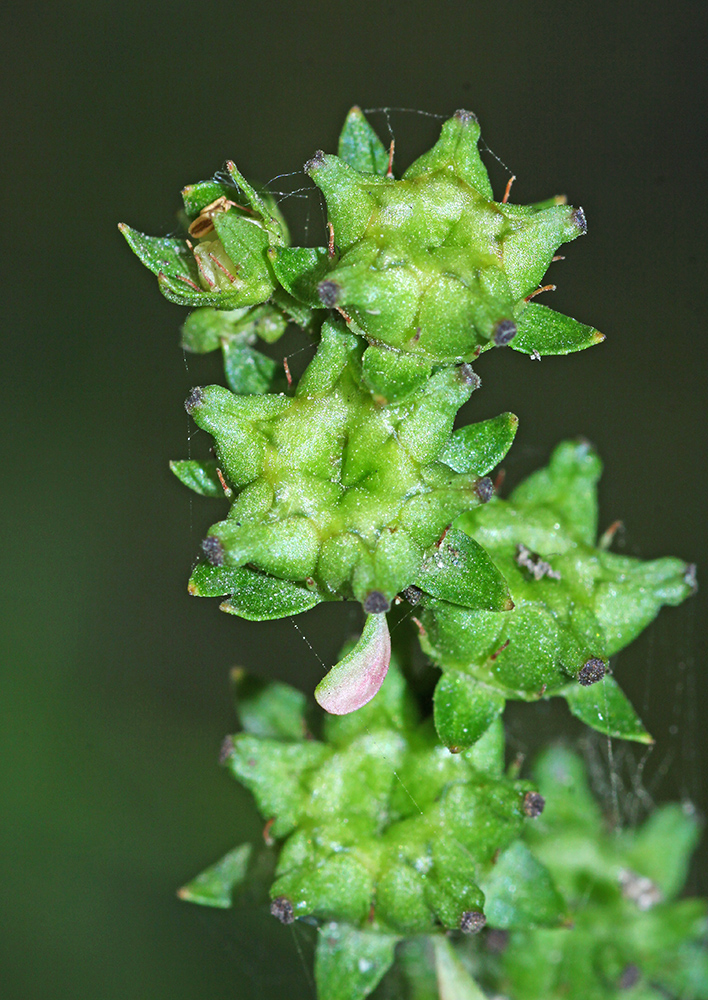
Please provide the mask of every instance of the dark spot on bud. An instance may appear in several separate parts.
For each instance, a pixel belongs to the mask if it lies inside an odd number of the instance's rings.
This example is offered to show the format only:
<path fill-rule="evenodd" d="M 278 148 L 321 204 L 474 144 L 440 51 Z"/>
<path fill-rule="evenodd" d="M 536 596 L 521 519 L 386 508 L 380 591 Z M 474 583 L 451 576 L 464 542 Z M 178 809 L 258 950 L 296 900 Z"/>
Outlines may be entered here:
<path fill-rule="evenodd" d="M 488 951 L 494 954 L 500 954 L 504 952 L 508 946 L 509 936 L 508 931 L 497 929 L 490 929 L 485 936 L 485 944 Z"/>
<path fill-rule="evenodd" d="M 494 494 L 494 487 L 491 478 L 487 477 L 480 478 L 474 488 L 481 503 L 487 503 Z"/>
<path fill-rule="evenodd" d="M 411 585 L 402 591 L 402 595 L 408 603 L 414 606 L 418 604 L 422 600 L 423 594 L 422 590 L 414 585 Z"/>
<path fill-rule="evenodd" d="M 505 319 L 498 322 L 494 328 L 493 339 L 496 346 L 506 346 L 513 340 L 517 333 L 517 327 L 515 322 L 509 319 Z"/>
<path fill-rule="evenodd" d="M 325 280 L 320 283 L 317 288 L 319 296 L 323 304 L 328 307 L 334 307 L 337 303 L 339 299 L 341 291 L 341 287 L 336 282 L 329 280 Z"/>
<path fill-rule="evenodd" d="M 196 409 L 202 405 L 204 400 L 204 393 L 202 387 L 194 387 L 186 400 L 184 406 L 188 414 L 192 415 L 195 409 Z"/>
<path fill-rule="evenodd" d="M 577 680 L 583 686 L 589 686 L 598 682 L 604 677 L 607 671 L 606 665 L 603 660 L 594 657 L 587 660 L 579 672 Z"/>
<path fill-rule="evenodd" d="M 449 753 L 455 755 L 456 755 L 462 752 L 464 748 L 461 746 L 454 745 L 447 747 Z"/>
<path fill-rule="evenodd" d="M 219 754 L 219 763 L 223 765 L 227 763 L 234 751 L 234 744 L 231 736 L 227 736 L 222 743 Z"/>
<path fill-rule="evenodd" d="M 453 117 L 465 125 L 469 124 L 473 122 L 476 123 L 478 120 L 476 116 L 473 112 L 463 109 L 458 109 Z"/>
<path fill-rule="evenodd" d="M 363 604 L 364 611 L 368 614 L 380 614 L 386 612 L 390 609 L 390 603 L 386 597 L 379 591 L 371 591 L 367 596 Z"/>
<path fill-rule="evenodd" d="M 618 981 L 617 986 L 620 989 L 630 989 L 638 983 L 641 977 L 641 972 L 638 966 L 634 963 L 630 963 L 624 969 Z"/>
<path fill-rule="evenodd" d="M 222 566 L 224 563 L 224 549 L 220 540 L 214 536 L 209 536 L 202 541 L 202 548 L 207 559 L 213 566 Z"/>
<path fill-rule="evenodd" d="M 464 933 L 472 934 L 477 933 L 486 925 L 486 917 L 481 911 L 467 911 L 462 914 L 460 921 L 460 930 Z"/>
<path fill-rule="evenodd" d="M 304 164 L 303 169 L 306 174 L 310 174 L 315 169 L 324 165 L 325 159 L 325 155 L 322 150 L 318 150 L 311 159 Z"/>
<path fill-rule="evenodd" d="M 523 804 L 523 810 L 527 817 L 537 818 L 543 811 L 545 806 L 545 799 L 540 793 L 533 791 L 528 791 L 524 797 Z"/>
<path fill-rule="evenodd" d="M 282 923 L 286 925 L 293 923 L 295 919 L 293 906 L 290 900 L 284 896 L 280 896 L 271 901 L 270 910 L 271 915 L 275 917 Z"/>
<path fill-rule="evenodd" d="M 587 234 L 587 220 L 583 209 L 580 207 L 573 212 L 573 219 L 581 235 Z"/>
<path fill-rule="evenodd" d="M 470 363 L 463 363 L 457 369 L 459 378 L 462 383 L 471 387 L 473 391 L 479 388 L 481 384 L 481 380 L 478 374 L 473 369 Z"/>

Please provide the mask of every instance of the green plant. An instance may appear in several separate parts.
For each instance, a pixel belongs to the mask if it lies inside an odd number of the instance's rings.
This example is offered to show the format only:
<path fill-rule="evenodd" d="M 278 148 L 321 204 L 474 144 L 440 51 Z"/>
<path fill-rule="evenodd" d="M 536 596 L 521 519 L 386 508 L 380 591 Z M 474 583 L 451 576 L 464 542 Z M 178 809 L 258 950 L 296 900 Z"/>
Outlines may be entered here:
<path fill-rule="evenodd" d="M 358 600 L 366 616 L 361 637 L 348 645 L 314 693 L 325 717 L 292 687 L 236 675 L 237 709 L 242 731 L 226 742 L 222 761 L 256 798 L 275 863 L 271 910 L 283 923 L 313 919 L 319 928 L 316 973 L 321 1000 L 360 1000 L 373 991 L 399 954 L 397 996 L 456 1000 L 507 991 L 510 998 L 604 997 L 626 988 L 632 997 L 708 996 L 703 902 L 667 903 L 681 887 L 697 824 L 668 806 L 640 830 L 608 840 L 576 759 L 556 750 L 543 757 L 530 784 L 505 767 L 502 714 L 506 701 L 563 697 L 574 715 L 606 736 L 651 743 L 651 738 L 610 672 L 610 659 L 652 621 L 663 604 L 678 604 L 695 589 L 695 569 L 677 558 L 645 562 L 610 552 L 611 533 L 598 538 L 598 457 L 587 442 L 566 442 L 504 501 L 489 477 L 513 443 L 518 421 L 512 413 L 453 430 L 458 411 L 480 384 L 472 365 L 482 352 L 506 346 L 535 356 L 571 353 L 602 342 L 598 331 L 532 301 L 559 246 L 586 232 L 585 215 L 558 197 L 526 207 L 495 200 L 478 149 L 479 127 L 472 113 L 460 111 L 443 125 L 439 142 L 396 180 L 389 154 L 357 107 L 345 122 L 337 157 L 319 152 L 304 168 L 327 199 L 328 239 L 324 247 L 293 247 L 273 197 L 250 186 L 231 162 L 224 177 L 184 188 L 185 239 L 151 238 L 122 226 L 126 238 L 170 300 L 195 308 L 184 323 L 182 343 L 190 351 L 222 350 L 227 384 L 193 389 L 185 406 L 197 425 L 214 438 L 215 459 L 172 462 L 176 477 L 200 494 L 228 503 L 228 513 L 210 529 L 188 587 L 193 595 L 222 598 L 221 610 L 253 621 L 292 616 L 327 600 Z M 224 907 L 253 867 L 255 851 L 243 844 L 180 891 L 189 900 Z M 277 341 L 289 322 L 301 327 L 318 348 L 297 384 L 255 345 Z M 429 682 L 411 667 L 417 641 L 440 672 L 431 702 Z M 512 934 L 501 959 L 478 943 L 492 931 Z M 641 942 L 663 938 L 675 943 L 661 961 Z M 619 919 L 624 934 L 614 938 L 606 929 Z M 672 857 L 670 878 L 656 871 Z M 389 617 L 397 623 L 392 651 Z"/>

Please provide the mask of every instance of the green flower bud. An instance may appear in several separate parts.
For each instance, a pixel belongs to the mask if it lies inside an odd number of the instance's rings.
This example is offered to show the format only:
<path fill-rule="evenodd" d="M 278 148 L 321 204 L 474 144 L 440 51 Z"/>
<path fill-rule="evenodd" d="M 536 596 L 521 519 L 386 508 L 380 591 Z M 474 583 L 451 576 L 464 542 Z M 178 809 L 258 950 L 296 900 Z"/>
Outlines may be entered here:
<path fill-rule="evenodd" d="M 567 442 L 556 448 L 548 467 L 533 474 L 513 492 L 508 502 L 498 499 L 459 518 L 455 525 L 482 545 L 508 584 L 514 608 L 502 614 L 466 608 L 418 580 L 426 608 L 422 618 L 425 649 L 446 673 L 436 697 L 436 723 L 444 743 L 469 745 L 503 706 L 504 698 L 531 700 L 558 694 L 566 698 L 572 712 L 585 722 L 608 735 L 648 742 L 652 741 L 613 678 L 608 676 L 609 658 L 627 645 L 653 620 L 663 604 L 677 605 L 695 590 L 693 568 L 681 560 L 664 558 L 647 562 L 614 554 L 597 545 L 597 482 L 601 469 L 598 457 L 586 443 Z"/>
<path fill-rule="evenodd" d="M 285 288 L 308 305 L 338 308 L 352 330 L 370 342 L 443 364 L 472 359 L 489 346 L 512 344 L 521 331 L 520 349 L 542 353 L 566 353 L 602 340 L 597 332 L 563 316 L 549 322 L 551 312 L 526 306 L 560 245 L 586 232 L 583 210 L 566 206 L 562 198 L 526 207 L 494 202 L 490 183 L 478 152 L 479 126 L 473 114 L 461 111 L 443 125 L 440 140 L 396 181 L 388 171 L 386 153 L 357 108 L 348 117 L 340 142 L 340 157 L 319 152 L 303 168 L 325 195 L 334 240 L 329 250 L 303 252 L 275 247 L 270 256 L 276 275 Z"/>

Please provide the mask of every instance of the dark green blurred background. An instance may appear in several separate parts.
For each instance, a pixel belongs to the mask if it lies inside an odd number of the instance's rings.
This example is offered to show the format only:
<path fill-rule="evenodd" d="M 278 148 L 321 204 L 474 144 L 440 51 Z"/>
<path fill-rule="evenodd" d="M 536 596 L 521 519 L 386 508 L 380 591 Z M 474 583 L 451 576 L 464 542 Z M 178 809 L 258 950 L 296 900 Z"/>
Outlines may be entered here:
<path fill-rule="evenodd" d="M 3 487 L 4 518 L 2 732 L 7 783 L 2 826 L 3 998 L 215 1000 L 313 996 L 298 950 L 309 948 L 304 932 L 277 926 L 263 906 L 229 913 L 203 911 L 175 900 L 174 888 L 225 850 L 261 829 L 249 801 L 215 765 L 221 737 L 233 726 L 226 672 L 235 663 L 312 688 L 322 668 L 291 622 L 249 625 L 219 614 L 215 602 L 189 600 L 184 585 L 212 510 L 180 488 L 167 471 L 167 460 L 188 455 L 190 427 L 181 403 L 191 385 L 218 377 L 210 359 L 183 358 L 176 342 L 183 311 L 165 302 L 116 231 L 120 220 L 153 234 L 173 230 L 180 186 L 208 176 L 230 156 L 254 180 L 298 171 L 318 147 L 332 150 L 348 106 L 413 108 L 446 115 L 463 106 L 478 113 L 487 145 L 518 175 L 513 198 L 524 203 L 561 191 L 586 209 L 591 231 L 551 273 L 561 286 L 551 304 L 603 329 L 608 341 L 587 354 L 537 363 L 506 350 L 479 364 L 485 385 L 467 409 L 474 420 L 513 408 L 522 426 L 506 468 L 511 483 L 545 459 L 557 438 L 583 433 L 604 456 L 603 523 L 625 520 L 624 551 L 649 557 L 672 553 L 705 565 L 706 175 L 703 3 L 393 2 L 347 4 L 139 3 L 123 0 L 3 8 L 5 277 Z M 705 595 L 669 612 L 616 663 L 616 672 L 658 740 L 642 780 L 661 798 L 688 796 L 705 812 Z M 319 656 L 330 662 L 356 610 L 322 606 L 297 621 Z M 513 714 L 514 747 L 527 748 L 559 731 L 579 732 L 554 710 L 530 707 Z M 439 123 L 431 117 L 391 112 L 402 167 L 434 140 Z M 283 202 L 313 243 L 323 239 L 321 204 L 315 195 Z M 598 773 L 637 779 L 637 765 L 616 744 L 614 768 L 601 764 Z M 496 192 L 502 194 L 508 171 L 488 155 Z M 309 182 L 298 173 L 272 184 L 294 191 Z M 705 863 L 697 865 L 693 888 L 708 891 Z M 387 136 L 385 115 L 371 117 Z"/>

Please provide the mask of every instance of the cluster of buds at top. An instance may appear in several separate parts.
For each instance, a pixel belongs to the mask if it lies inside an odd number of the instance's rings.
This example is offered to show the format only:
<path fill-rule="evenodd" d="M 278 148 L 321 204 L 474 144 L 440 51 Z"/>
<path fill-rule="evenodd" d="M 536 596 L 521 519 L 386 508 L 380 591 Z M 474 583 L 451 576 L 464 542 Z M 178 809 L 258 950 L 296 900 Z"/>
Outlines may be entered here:
<path fill-rule="evenodd" d="M 479 128 L 475 115 L 461 110 L 443 124 L 439 141 L 396 180 L 392 158 L 357 107 L 347 116 L 337 156 L 318 153 L 304 168 L 326 197 L 329 238 L 322 248 L 294 247 L 273 198 L 250 185 L 231 162 L 223 176 L 184 189 L 185 239 L 151 238 L 122 226 L 131 247 L 155 274 L 166 297 L 196 308 L 184 325 L 183 346 L 201 352 L 222 348 L 228 385 L 194 388 L 186 404 L 191 417 L 214 438 L 215 460 L 173 462 L 175 475 L 199 493 L 230 500 L 228 515 L 211 528 L 189 585 L 192 595 L 223 597 L 222 610 L 252 620 L 291 616 L 325 600 L 356 599 L 368 615 L 360 643 L 318 687 L 317 698 L 337 715 L 353 711 L 373 697 L 384 679 L 391 650 L 385 614 L 401 593 L 420 605 L 424 646 L 445 673 L 436 696 L 436 720 L 442 741 L 457 748 L 471 745 L 498 715 L 507 697 L 535 698 L 561 692 L 579 716 L 594 725 L 600 716 L 593 684 L 606 676 L 609 657 L 653 617 L 661 603 L 678 603 L 691 588 L 672 581 L 686 569 L 675 560 L 648 564 L 649 581 L 626 561 L 589 551 L 595 540 L 556 517 L 557 496 L 529 487 L 555 526 L 538 534 L 528 503 L 503 531 L 496 526 L 504 505 L 492 504 L 488 519 L 478 512 L 494 494 L 488 474 L 502 460 L 513 440 L 518 420 L 510 413 L 453 431 L 454 417 L 480 382 L 471 363 L 486 348 L 506 345 L 536 356 L 581 350 L 604 339 L 596 330 L 531 301 L 559 246 L 585 232 L 584 214 L 559 198 L 526 207 L 496 200 L 478 150 Z M 297 385 L 253 345 L 278 340 L 290 320 L 319 338 L 317 352 Z M 609 677 L 602 688 L 614 707 L 599 728 L 635 739 L 649 738 Z M 574 479 L 563 488 L 584 490 Z"/>

